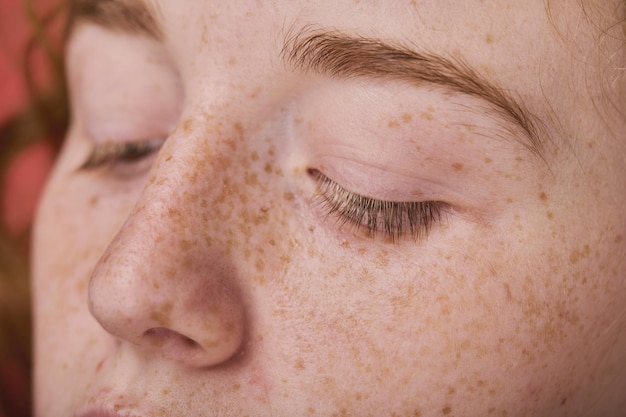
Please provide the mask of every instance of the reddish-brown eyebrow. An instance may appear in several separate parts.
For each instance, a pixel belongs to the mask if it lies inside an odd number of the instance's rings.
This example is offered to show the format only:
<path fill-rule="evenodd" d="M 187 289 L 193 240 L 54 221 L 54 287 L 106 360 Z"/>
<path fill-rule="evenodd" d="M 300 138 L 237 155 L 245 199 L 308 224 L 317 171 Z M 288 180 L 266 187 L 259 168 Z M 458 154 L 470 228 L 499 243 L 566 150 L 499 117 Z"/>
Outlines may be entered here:
<path fill-rule="evenodd" d="M 488 104 L 483 110 L 502 121 L 509 132 L 533 153 L 543 159 L 544 140 L 538 128 L 544 124 L 529 111 L 520 98 L 515 98 L 509 91 L 499 87 L 493 82 L 482 76 L 470 66 L 459 59 L 447 58 L 433 53 L 419 53 L 404 46 L 384 42 L 379 39 L 351 36 L 335 31 L 312 31 L 305 29 L 294 34 L 288 35 L 282 53 L 286 61 L 300 70 L 347 78 L 364 77 L 392 80 L 443 88 L 449 92 L 464 94 L 479 98 Z"/>
<path fill-rule="evenodd" d="M 163 40 L 164 35 L 157 18 L 154 8 L 147 1 L 141 0 L 72 0 L 70 8 L 70 17 L 68 25 L 68 33 L 80 22 L 85 21 L 90 22 L 109 29 L 135 34 L 142 35 L 158 40 Z"/>

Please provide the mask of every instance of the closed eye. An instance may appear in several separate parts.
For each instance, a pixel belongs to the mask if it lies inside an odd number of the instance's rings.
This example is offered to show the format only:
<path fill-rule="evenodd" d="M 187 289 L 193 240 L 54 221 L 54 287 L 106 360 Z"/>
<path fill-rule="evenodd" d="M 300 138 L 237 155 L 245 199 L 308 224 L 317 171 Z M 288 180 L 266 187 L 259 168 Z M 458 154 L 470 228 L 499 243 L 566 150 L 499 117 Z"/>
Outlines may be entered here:
<path fill-rule="evenodd" d="M 441 223 L 446 218 L 451 206 L 441 201 L 417 201 L 397 202 L 380 200 L 363 196 L 347 190 L 315 169 L 310 169 L 309 174 L 318 184 L 316 196 L 328 216 L 335 216 L 339 225 L 349 224 L 358 230 L 364 230 L 368 236 L 374 237 L 380 235 L 395 242 L 405 237 L 409 237 L 415 241 L 426 238 L 433 226 Z"/>

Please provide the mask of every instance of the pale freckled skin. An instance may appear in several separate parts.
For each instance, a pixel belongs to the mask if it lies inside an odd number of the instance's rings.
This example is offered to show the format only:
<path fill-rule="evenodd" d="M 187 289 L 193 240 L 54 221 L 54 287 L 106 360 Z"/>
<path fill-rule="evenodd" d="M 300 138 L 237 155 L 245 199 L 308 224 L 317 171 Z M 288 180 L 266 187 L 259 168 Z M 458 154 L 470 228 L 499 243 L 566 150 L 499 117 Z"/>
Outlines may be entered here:
<path fill-rule="evenodd" d="M 96 172 L 76 172 L 91 142 L 76 129 L 70 133 L 38 214 L 33 257 L 36 327 L 36 399 L 38 416 L 76 415 L 92 407 L 131 415 L 266 416 L 567 416 L 588 409 L 591 415 L 618 417 L 625 407 L 620 389 L 626 382 L 623 360 L 626 347 L 624 233 L 626 229 L 623 154 L 626 148 L 611 132 L 582 89 L 556 88 L 541 70 L 549 66 L 572 85 L 604 68 L 599 60 L 586 67 L 555 38 L 542 1 L 471 4 L 450 1 L 445 19 L 435 2 L 358 2 L 268 2 L 262 7 L 207 1 L 157 3 L 166 22 L 169 56 L 185 90 L 180 103 L 171 103 L 173 124 L 164 123 L 167 140 L 147 170 L 126 181 L 112 175 L 112 166 Z M 285 25 L 297 22 L 347 31 L 361 27 L 360 35 L 403 40 L 462 59 L 506 90 L 521 94 L 534 114 L 562 113 L 570 151 L 547 148 L 545 162 L 530 153 L 491 114 L 485 117 L 476 101 L 456 103 L 459 97 L 436 88 L 362 80 L 340 80 L 299 72 L 280 62 Z M 348 191 L 395 201 L 442 201 L 452 206 L 444 221 L 432 223 L 429 235 L 396 239 L 347 224 L 323 208 L 310 167 L 329 175 Z M 69 70 L 77 121 L 85 123 L 79 71 L 87 51 L 123 52 L 126 38 L 87 28 L 69 44 Z M 572 11 L 577 30 L 593 39 L 597 28 Z M 143 99 L 132 106 L 139 117 L 152 103 Z M 582 44 L 586 56 L 595 56 L 596 45 Z M 510 29 L 525 21 L 524 33 Z M 97 102 L 112 100 L 104 93 Z M 168 93 L 165 81 L 158 91 Z"/>

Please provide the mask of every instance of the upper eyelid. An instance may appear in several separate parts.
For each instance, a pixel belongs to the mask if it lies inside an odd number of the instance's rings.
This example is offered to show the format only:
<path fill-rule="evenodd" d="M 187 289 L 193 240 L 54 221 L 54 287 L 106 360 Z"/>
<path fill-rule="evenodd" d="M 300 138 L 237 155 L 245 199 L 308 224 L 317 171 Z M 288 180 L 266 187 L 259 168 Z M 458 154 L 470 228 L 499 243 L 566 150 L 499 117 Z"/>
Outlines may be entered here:
<path fill-rule="evenodd" d="M 152 138 L 143 140 L 130 142 L 107 142 L 100 144 L 95 144 L 92 149 L 87 160 L 77 169 L 80 171 L 86 171 L 98 168 L 105 164 L 120 158 L 140 158 L 158 151 L 163 145 L 166 139 L 156 138 Z"/>

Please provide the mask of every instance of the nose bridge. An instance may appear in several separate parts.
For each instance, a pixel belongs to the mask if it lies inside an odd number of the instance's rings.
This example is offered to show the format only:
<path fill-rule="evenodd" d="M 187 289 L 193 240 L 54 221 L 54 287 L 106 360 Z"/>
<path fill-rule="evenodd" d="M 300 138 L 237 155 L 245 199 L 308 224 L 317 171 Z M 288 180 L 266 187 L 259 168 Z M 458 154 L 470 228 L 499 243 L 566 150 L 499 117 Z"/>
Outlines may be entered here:
<path fill-rule="evenodd" d="M 221 161 L 216 150 L 194 142 L 176 143 L 180 138 L 173 138 L 162 151 L 152 171 L 149 183 L 142 193 L 136 206 L 96 267 L 90 283 L 90 308 L 94 316 L 106 330 L 115 336 L 143 349 L 155 350 L 167 357 L 192 365 L 213 365 L 232 356 L 241 344 L 245 328 L 243 307 L 236 277 L 237 271 L 214 239 L 221 234 L 221 223 L 212 212 L 223 203 L 221 175 L 228 172 L 228 163 Z"/>

